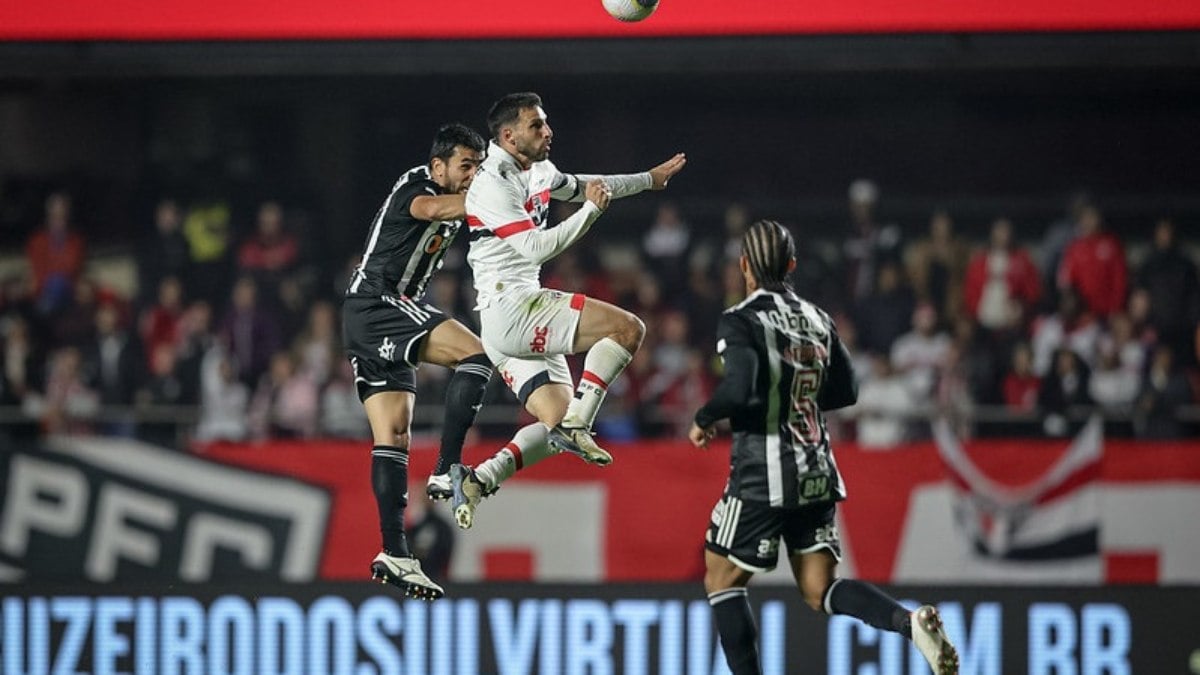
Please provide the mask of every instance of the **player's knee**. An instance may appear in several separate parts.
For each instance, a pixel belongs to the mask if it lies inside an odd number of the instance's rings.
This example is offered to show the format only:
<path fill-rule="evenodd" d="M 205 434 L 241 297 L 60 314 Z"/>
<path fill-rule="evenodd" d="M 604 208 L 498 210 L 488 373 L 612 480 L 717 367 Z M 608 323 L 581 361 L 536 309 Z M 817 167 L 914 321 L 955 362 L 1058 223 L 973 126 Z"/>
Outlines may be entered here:
<path fill-rule="evenodd" d="M 631 353 L 636 351 L 640 346 L 645 336 L 646 330 L 644 322 L 636 316 L 630 313 L 625 313 L 615 337 L 616 341 L 623 347 Z"/>
<path fill-rule="evenodd" d="M 802 595 L 805 602 L 814 612 L 823 612 L 823 606 L 824 594 L 814 592 L 808 588 L 804 588 L 802 591 Z"/>
<path fill-rule="evenodd" d="M 717 567 L 709 566 L 706 570 L 704 578 L 704 586 L 708 594 L 732 588 L 745 586 L 749 579 L 749 574 L 732 565 L 722 565 Z"/>

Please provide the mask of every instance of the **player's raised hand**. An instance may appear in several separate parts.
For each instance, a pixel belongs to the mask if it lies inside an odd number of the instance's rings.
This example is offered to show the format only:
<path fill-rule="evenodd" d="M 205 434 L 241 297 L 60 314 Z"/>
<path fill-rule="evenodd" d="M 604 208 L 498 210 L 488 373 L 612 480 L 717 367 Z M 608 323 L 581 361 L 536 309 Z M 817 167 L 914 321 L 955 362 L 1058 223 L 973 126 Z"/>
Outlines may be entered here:
<path fill-rule="evenodd" d="M 702 428 L 693 422 L 688 433 L 688 437 L 695 447 L 703 449 L 707 449 L 709 441 L 715 436 L 716 432 L 714 427 Z"/>
<path fill-rule="evenodd" d="M 612 194 L 611 189 L 603 179 L 595 179 L 587 182 L 585 186 L 585 193 L 586 199 L 594 203 L 601 211 L 606 210 L 611 200 Z"/>
<path fill-rule="evenodd" d="M 652 180 L 652 190 L 661 190 L 665 188 L 671 178 L 686 166 L 686 157 L 684 153 L 678 153 L 671 158 L 659 165 L 649 170 Z"/>

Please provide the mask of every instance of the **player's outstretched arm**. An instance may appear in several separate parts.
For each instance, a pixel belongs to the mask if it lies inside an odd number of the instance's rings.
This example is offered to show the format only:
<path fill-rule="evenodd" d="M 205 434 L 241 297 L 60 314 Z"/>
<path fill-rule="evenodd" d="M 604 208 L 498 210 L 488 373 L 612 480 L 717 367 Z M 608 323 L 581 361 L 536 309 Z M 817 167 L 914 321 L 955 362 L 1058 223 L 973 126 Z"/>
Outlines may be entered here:
<path fill-rule="evenodd" d="M 619 199 L 637 194 L 646 190 L 661 190 L 665 188 L 672 177 L 681 171 L 686 164 L 686 156 L 681 152 L 648 171 L 635 174 L 595 175 L 589 174 L 561 174 L 561 180 L 551 194 L 552 198 L 565 201 L 579 202 L 589 199 L 585 193 L 585 186 L 593 181 L 602 180 L 610 189 L 612 199 Z"/>
<path fill-rule="evenodd" d="M 660 190 L 665 189 L 671 178 L 680 172 L 685 166 L 687 161 L 685 153 L 677 153 L 673 157 L 653 168 L 649 170 L 652 182 L 650 190 Z"/>
<path fill-rule="evenodd" d="M 423 221 L 445 221 L 463 219 L 466 214 L 464 194 L 433 195 L 421 195 L 412 199 L 409 210 L 413 218 Z"/>

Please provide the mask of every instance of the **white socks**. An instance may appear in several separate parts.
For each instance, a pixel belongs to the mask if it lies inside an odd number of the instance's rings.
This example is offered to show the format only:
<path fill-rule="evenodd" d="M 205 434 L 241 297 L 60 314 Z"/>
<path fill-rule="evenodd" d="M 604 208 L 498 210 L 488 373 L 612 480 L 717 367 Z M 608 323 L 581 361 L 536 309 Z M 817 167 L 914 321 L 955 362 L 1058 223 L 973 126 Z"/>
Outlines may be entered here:
<path fill-rule="evenodd" d="M 584 369 L 574 396 L 563 419 L 562 427 L 581 427 L 590 430 L 610 383 L 620 375 L 632 359 L 632 354 L 611 338 L 606 337 L 597 342 L 587 353 L 584 364 Z"/>
<path fill-rule="evenodd" d="M 475 467 L 476 476 L 489 488 L 495 488 L 522 468 L 534 465 L 554 453 L 547 442 L 548 427 L 539 422 L 535 422 L 518 430 L 511 441 L 493 456 Z"/>

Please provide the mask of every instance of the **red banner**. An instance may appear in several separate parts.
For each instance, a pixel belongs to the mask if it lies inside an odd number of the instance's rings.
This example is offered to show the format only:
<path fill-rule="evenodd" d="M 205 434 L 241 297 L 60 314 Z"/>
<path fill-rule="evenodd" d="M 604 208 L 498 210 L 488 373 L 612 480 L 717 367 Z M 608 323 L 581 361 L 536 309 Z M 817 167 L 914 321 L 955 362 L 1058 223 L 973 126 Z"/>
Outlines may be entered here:
<path fill-rule="evenodd" d="M 717 0 L 663 0 L 655 14 L 639 24 L 623 24 L 606 15 L 599 0 L 573 0 L 555 3 L 517 4 L 476 0 L 443 0 L 426 5 L 392 0 L 361 0 L 351 6 L 331 0 L 303 0 L 282 4 L 268 0 L 168 0 L 150 6 L 137 0 L 90 2 L 83 0 L 0 0 L 0 40 L 123 40 L 430 39 L 624 37 L 870 33 L 1200 29 L 1200 4 L 1192 0 L 1155 0 L 1133 3 L 1122 0 L 918 0 L 897 3 L 891 0 L 819 0 L 740 3 Z"/>
<path fill-rule="evenodd" d="M 887 451 L 864 451 L 849 443 L 837 447 L 837 458 L 851 494 L 840 510 L 846 572 L 865 579 L 895 583 L 1016 582 L 1033 569 L 1046 581 L 1200 583 L 1200 533 L 1178 520 L 1200 511 L 1200 448 L 1194 443 L 1146 443 L 1106 440 L 1094 482 L 1064 488 L 1030 501 L 1029 509 L 1048 509 L 1036 519 L 1026 510 L 1006 527 L 1019 529 L 1028 517 L 1045 536 L 1072 494 L 1094 489 L 1086 514 L 1071 506 L 1074 519 L 1091 519 L 1099 536 L 1099 554 L 1086 559 L 1025 561 L 977 558 L 955 518 L 962 485 L 932 442 Z M 721 493 L 727 473 L 727 447 L 720 445 L 705 453 L 677 440 L 614 446 L 615 464 L 602 469 L 584 465 L 572 457 L 554 457 L 521 472 L 481 505 L 474 529 L 460 534 L 453 571 L 460 580 L 526 576 L 538 580 L 692 580 L 702 577 L 702 538 L 712 506 Z M 369 484 L 369 449 L 366 444 L 341 442 L 279 443 L 211 447 L 207 458 L 292 477 L 327 488 L 333 499 L 320 574 L 325 579 L 359 579 L 378 546 L 377 516 Z M 1031 484 L 1054 469 L 1068 451 L 1069 441 L 988 440 L 964 444 L 961 459 L 1001 490 Z M 433 468 L 435 449 L 424 447 L 412 451 L 410 470 L 415 490 Z M 492 447 L 472 447 L 464 455 L 476 463 L 491 453 Z M 937 548 L 936 561 L 932 567 L 924 555 Z"/>

